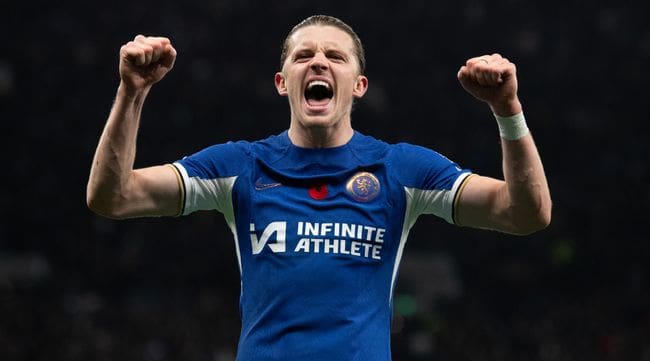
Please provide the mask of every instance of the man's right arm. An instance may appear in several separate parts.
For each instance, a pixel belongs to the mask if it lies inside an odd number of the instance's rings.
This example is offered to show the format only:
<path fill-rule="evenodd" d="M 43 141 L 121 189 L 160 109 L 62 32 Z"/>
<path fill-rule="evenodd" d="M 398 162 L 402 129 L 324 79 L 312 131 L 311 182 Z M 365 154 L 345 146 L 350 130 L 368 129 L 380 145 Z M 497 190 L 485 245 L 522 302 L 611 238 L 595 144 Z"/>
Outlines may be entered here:
<path fill-rule="evenodd" d="M 167 38 L 145 37 L 140 35 L 120 49 L 120 72 L 121 82 L 112 108 L 94 156 L 87 187 L 87 205 L 95 212 L 106 217 L 118 219 L 147 216 L 177 215 L 181 209 L 180 204 L 181 194 L 178 175 L 175 169 L 169 165 L 133 169 L 136 150 L 136 141 L 142 108 L 147 95 L 153 84 L 162 79 L 173 66 L 177 54 Z"/>

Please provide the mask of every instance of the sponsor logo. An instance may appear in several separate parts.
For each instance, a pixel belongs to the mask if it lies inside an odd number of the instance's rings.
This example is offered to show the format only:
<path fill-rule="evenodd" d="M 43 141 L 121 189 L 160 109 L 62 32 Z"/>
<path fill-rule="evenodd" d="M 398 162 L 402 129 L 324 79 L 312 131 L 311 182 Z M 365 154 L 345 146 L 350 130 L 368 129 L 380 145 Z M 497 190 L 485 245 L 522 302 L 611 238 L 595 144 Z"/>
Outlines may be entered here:
<path fill-rule="evenodd" d="M 286 251 L 286 234 L 287 222 L 281 221 L 273 222 L 266 226 L 261 236 L 258 239 L 254 223 L 250 223 L 250 233 L 252 252 L 255 255 L 261 253 L 273 234 L 275 234 L 275 243 L 269 243 L 269 248 L 275 253 Z"/>
<path fill-rule="evenodd" d="M 267 225 L 259 236 L 254 223 L 250 223 L 250 236 L 253 255 L 260 255 L 267 245 L 272 253 L 300 253 L 343 255 L 381 261 L 386 229 L 380 227 L 360 224 L 329 222 L 324 223 L 300 221 L 295 225 L 296 233 L 289 235 L 289 242 L 287 238 L 287 221 L 276 221 Z"/>
<path fill-rule="evenodd" d="M 360 172 L 352 176 L 347 183 L 346 188 L 347 193 L 355 200 L 361 202 L 368 202 L 376 198 L 380 190 L 380 183 L 376 176 L 368 172 Z"/>

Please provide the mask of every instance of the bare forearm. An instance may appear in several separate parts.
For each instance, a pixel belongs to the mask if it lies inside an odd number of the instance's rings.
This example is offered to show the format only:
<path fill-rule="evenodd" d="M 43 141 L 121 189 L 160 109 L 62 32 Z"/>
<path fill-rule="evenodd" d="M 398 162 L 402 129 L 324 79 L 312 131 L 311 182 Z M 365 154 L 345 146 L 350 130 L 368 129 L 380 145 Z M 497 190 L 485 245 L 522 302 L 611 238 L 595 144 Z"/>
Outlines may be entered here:
<path fill-rule="evenodd" d="M 87 187 L 87 198 L 88 204 L 94 211 L 106 213 L 115 201 L 123 196 L 128 187 L 128 181 L 132 174 L 136 150 L 136 140 L 143 103 L 150 88 L 146 88 L 138 91 L 128 91 L 122 83 L 118 89 L 117 94 L 94 156 Z"/>
<path fill-rule="evenodd" d="M 543 166 L 536 146 L 523 117 L 522 106 L 516 95 L 507 101 L 489 103 L 492 112 L 496 115 L 501 139 L 503 158 L 503 170 L 505 181 L 499 198 L 504 200 L 506 205 L 506 212 L 514 233 L 527 234 L 544 228 L 549 224 L 551 215 L 551 201 Z"/>
<path fill-rule="evenodd" d="M 550 221 L 551 215 L 551 199 L 543 166 L 532 136 L 529 134 L 518 140 L 501 139 L 503 155 L 503 170 L 506 183 L 507 198 L 510 205 L 508 209 L 514 224 L 518 225 L 522 233 L 529 233 L 546 227 Z"/>

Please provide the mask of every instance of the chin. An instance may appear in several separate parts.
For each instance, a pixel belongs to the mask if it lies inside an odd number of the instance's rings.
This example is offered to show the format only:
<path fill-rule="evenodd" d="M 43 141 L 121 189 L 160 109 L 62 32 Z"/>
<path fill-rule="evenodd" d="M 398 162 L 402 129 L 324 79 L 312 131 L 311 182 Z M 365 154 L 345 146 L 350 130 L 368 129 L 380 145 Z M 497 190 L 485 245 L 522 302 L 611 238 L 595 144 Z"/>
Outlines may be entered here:
<path fill-rule="evenodd" d="M 331 115 L 307 115 L 302 117 L 302 118 L 299 122 L 303 127 L 313 129 L 328 128 L 336 123 Z"/>

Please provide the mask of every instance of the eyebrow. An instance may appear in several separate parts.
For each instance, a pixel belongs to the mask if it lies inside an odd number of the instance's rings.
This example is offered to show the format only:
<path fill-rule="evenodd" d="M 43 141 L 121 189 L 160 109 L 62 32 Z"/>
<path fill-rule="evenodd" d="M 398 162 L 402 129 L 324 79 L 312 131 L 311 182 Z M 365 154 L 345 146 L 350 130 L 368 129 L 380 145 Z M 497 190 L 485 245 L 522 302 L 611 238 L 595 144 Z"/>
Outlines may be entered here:
<path fill-rule="evenodd" d="M 316 43 L 312 41 L 308 41 L 295 45 L 293 50 L 296 51 L 307 49 L 312 47 L 316 45 Z M 324 42 L 325 50 L 333 50 L 344 51 L 344 47 L 335 42 Z"/>

